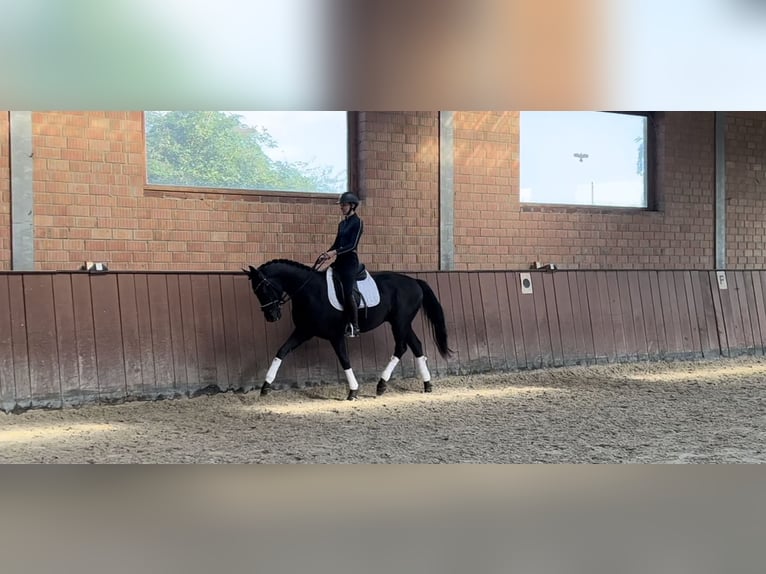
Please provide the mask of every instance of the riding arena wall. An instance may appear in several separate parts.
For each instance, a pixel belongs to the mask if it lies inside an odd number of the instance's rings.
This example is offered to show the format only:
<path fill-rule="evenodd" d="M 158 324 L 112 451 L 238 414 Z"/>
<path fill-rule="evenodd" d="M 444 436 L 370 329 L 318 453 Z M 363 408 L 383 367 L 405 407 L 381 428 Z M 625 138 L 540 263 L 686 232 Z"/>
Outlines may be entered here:
<path fill-rule="evenodd" d="M 519 202 L 519 112 L 454 112 L 453 116 L 454 224 L 452 269 L 441 269 L 440 174 L 440 114 L 436 112 L 355 112 L 351 163 L 366 228 L 359 255 L 370 269 L 403 271 L 427 279 L 445 306 L 455 356 L 447 362 L 437 355 L 428 336 L 422 336 L 435 375 L 596 362 L 763 353 L 766 329 L 763 307 L 766 259 L 763 243 L 766 206 L 762 199 L 766 145 L 766 112 L 726 112 L 724 147 L 726 174 L 725 254 L 727 289 L 722 289 L 715 271 L 716 130 L 714 112 L 654 112 L 653 206 L 646 210 L 533 205 Z M 308 264 L 331 243 L 339 214 L 333 197 L 152 186 L 146 183 L 143 112 L 94 111 L 90 112 L 32 112 L 34 270 L 13 270 L 11 112 L 0 112 L 0 376 L 2 410 L 181 395 L 259 385 L 276 349 L 289 330 L 288 320 L 266 325 L 240 267 L 284 256 Z M 304 385 L 341 381 L 334 355 L 325 342 L 313 341 L 287 358 L 274 385 Z M 354 368 L 362 380 L 374 379 L 387 362 L 394 344 L 384 328 L 350 343 Z M 84 261 L 106 261 L 110 271 L 101 275 L 77 271 Z M 557 272 L 526 271 L 533 261 L 557 264 Z M 531 272 L 533 294 L 519 291 L 521 272 Z M 412 357 L 402 362 L 400 376 L 416 376 Z"/>
<path fill-rule="evenodd" d="M 113 272 L 95 275 L 85 272 L 32 272 L 0 274 L 0 410 L 15 411 L 33 407 L 55 408 L 88 403 L 180 397 L 220 391 L 258 389 L 277 350 L 292 329 L 288 318 L 266 324 L 247 278 L 242 273 L 166 272 Z M 530 271 L 531 293 L 522 288 L 525 271 L 424 272 L 412 274 L 430 284 L 444 307 L 453 355 L 449 360 L 438 355 L 422 314 L 413 325 L 424 346 L 431 374 L 438 376 L 624 361 L 711 358 L 748 353 L 762 355 L 766 349 L 766 271 L 725 272 L 725 286 L 715 271 L 683 270 L 663 271 L 617 270 L 613 271 Z M 287 356 L 273 386 L 277 388 L 346 383 L 329 343 L 314 339 Z M 370 392 L 393 352 L 393 338 L 385 326 L 348 341 L 351 361 L 364 392 Z M 391 379 L 416 377 L 412 353 L 407 353 Z"/>

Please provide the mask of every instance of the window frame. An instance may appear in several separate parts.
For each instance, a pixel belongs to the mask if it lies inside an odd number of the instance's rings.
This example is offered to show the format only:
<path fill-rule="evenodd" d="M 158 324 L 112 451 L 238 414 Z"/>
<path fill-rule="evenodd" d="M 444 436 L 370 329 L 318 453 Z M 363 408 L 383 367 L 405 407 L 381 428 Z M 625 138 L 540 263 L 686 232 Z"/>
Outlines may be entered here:
<path fill-rule="evenodd" d="M 142 143 L 144 159 L 143 164 L 143 190 L 146 195 L 183 196 L 189 194 L 240 195 L 279 199 L 285 198 L 302 199 L 330 199 L 335 200 L 340 193 L 272 190 L 173 185 L 150 183 L 148 179 L 148 158 L 146 136 L 146 111 L 142 115 Z M 363 199 L 359 186 L 358 153 L 358 112 L 352 111 L 346 111 L 347 184 L 345 191 L 352 191 Z"/>
<path fill-rule="evenodd" d="M 658 116 L 658 112 L 652 111 L 593 110 L 599 112 L 639 116 L 647 118 L 646 131 L 645 165 L 646 173 L 646 206 L 639 207 L 631 206 L 588 205 L 584 204 L 533 202 L 521 201 L 520 193 L 521 189 L 521 159 L 519 158 L 518 182 L 519 186 L 519 202 L 522 212 L 538 212 L 542 211 L 563 212 L 585 211 L 590 212 L 607 212 L 611 213 L 620 212 L 632 213 L 641 212 L 657 212 L 659 203 L 657 197 L 656 176 L 657 169 L 656 162 L 656 136 Z M 521 145 L 521 131 L 519 122 L 519 148 Z"/>

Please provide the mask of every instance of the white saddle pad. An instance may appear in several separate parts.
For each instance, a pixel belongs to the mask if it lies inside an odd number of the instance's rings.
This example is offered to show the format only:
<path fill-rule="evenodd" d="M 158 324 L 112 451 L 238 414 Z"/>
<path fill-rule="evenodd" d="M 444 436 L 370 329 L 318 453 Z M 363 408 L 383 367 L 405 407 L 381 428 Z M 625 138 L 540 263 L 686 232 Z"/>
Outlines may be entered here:
<path fill-rule="evenodd" d="M 378 288 L 371 274 L 365 270 L 365 277 L 362 281 L 357 281 L 357 287 L 361 294 L 361 299 L 359 308 L 372 307 L 380 303 L 380 296 Z M 333 269 L 329 268 L 326 272 L 326 277 L 328 293 L 328 297 L 332 306 L 338 310 L 343 310 L 343 306 L 338 300 L 333 280 Z"/>

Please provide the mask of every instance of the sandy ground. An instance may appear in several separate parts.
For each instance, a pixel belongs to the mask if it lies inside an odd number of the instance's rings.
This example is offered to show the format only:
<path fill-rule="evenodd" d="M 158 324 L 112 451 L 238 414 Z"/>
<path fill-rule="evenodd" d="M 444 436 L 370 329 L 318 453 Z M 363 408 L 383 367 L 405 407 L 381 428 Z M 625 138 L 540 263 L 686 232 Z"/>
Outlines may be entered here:
<path fill-rule="evenodd" d="M 421 393 L 422 384 L 414 379 L 391 379 L 388 394 L 375 398 L 375 382 L 362 383 L 359 402 L 344 401 L 348 389 L 342 386 L 329 386 L 297 391 L 276 391 L 269 395 L 227 393 L 190 399 L 89 406 L 55 411 L 32 410 L 18 415 L 0 413 L 0 463 L 755 463 L 766 462 L 766 358 L 745 357 L 705 362 L 639 363 L 437 378 L 432 394 Z"/>

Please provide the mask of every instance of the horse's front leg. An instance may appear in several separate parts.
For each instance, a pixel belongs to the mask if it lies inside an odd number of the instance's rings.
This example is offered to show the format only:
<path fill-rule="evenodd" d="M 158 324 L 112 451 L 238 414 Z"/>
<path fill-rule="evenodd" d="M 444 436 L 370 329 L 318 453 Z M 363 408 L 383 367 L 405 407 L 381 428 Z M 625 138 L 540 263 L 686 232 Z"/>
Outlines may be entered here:
<path fill-rule="evenodd" d="M 293 350 L 311 338 L 313 336 L 296 328 L 278 351 L 265 377 L 265 381 L 261 388 L 261 395 L 267 395 L 271 389 L 271 384 L 274 380 L 281 364 L 282 360 Z"/>
<path fill-rule="evenodd" d="M 349 387 L 349 393 L 346 400 L 357 400 L 358 396 L 358 390 L 359 386 L 350 364 L 345 337 L 343 335 L 330 340 L 330 342 L 344 371 Z"/>

